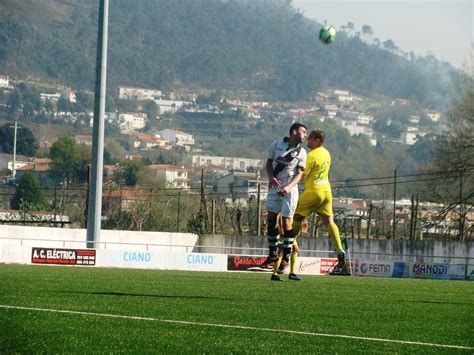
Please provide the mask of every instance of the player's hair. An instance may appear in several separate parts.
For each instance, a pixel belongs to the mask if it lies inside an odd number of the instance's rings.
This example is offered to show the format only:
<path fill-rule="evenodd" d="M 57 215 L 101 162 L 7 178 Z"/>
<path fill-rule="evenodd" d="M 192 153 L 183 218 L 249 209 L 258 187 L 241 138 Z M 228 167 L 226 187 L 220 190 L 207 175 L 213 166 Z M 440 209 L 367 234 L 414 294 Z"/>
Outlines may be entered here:
<path fill-rule="evenodd" d="M 297 130 L 301 127 L 305 127 L 303 128 L 307 129 L 307 126 L 301 123 L 296 122 L 292 124 L 289 130 L 290 135 L 291 137 L 291 135 L 293 131 L 293 130 Z"/>
<path fill-rule="evenodd" d="M 315 138 L 320 140 L 321 144 L 323 144 L 325 140 L 325 135 L 324 131 L 316 129 L 315 129 L 311 131 L 310 136 L 310 137 Z"/>

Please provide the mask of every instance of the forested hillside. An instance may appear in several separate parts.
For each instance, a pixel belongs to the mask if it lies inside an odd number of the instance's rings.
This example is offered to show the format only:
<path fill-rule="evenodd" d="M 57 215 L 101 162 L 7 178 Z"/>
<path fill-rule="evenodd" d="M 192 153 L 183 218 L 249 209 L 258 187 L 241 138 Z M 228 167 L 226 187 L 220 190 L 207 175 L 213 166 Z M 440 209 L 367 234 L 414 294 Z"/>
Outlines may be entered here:
<path fill-rule="evenodd" d="M 328 46 L 319 43 L 316 37 L 320 25 L 305 18 L 292 7 L 290 1 L 276 0 L 173 0 L 115 0 L 110 2 L 109 55 L 108 79 L 109 89 L 114 95 L 117 85 L 147 86 L 167 90 L 179 85 L 209 88 L 234 88 L 255 90 L 271 98 L 287 100 L 308 99 L 322 86 L 331 85 L 365 93 L 375 93 L 414 100 L 426 106 L 443 108 L 451 94 L 451 78 L 461 75 L 446 63 L 441 63 L 431 56 L 420 58 L 400 56 L 394 53 L 395 49 L 366 44 L 359 37 L 349 37 L 340 32 L 335 43 Z M 2 15 L 0 19 L 0 66 L 2 72 L 19 79 L 33 78 L 61 83 L 80 89 L 93 89 L 97 32 L 98 3 L 92 0 L 7 0 L 2 2 Z"/>

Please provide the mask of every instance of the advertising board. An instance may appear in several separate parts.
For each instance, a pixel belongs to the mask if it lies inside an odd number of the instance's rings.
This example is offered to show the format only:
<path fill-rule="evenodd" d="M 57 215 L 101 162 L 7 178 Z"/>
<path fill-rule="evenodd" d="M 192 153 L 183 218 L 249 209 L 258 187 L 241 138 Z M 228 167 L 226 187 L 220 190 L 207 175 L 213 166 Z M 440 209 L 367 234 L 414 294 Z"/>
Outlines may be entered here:
<path fill-rule="evenodd" d="M 95 265 L 96 259 L 96 251 L 93 249 L 70 249 L 48 248 L 41 248 L 33 247 L 31 254 L 31 262 L 34 264 L 46 264 L 69 265 L 84 265 L 91 266 Z"/>

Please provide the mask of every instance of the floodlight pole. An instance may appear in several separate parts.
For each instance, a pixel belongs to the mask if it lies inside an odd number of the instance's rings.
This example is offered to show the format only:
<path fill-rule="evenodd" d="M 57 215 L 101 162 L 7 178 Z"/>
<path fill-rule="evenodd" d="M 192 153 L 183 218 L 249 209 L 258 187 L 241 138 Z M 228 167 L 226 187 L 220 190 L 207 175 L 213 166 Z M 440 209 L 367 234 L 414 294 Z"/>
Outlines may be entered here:
<path fill-rule="evenodd" d="M 104 124 L 106 85 L 107 57 L 108 21 L 108 14 L 109 0 L 100 0 L 99 9 L 98 36 L 96 66 L 96 80 L 95 89 L 94 112 L 92 144 L 92 158 L 90 188 L 88 198 L 87 239 L 87 248 L 95 248 L 95 243 L 100 241 L 102 194 L 103 166 L 104 136 Z"/>

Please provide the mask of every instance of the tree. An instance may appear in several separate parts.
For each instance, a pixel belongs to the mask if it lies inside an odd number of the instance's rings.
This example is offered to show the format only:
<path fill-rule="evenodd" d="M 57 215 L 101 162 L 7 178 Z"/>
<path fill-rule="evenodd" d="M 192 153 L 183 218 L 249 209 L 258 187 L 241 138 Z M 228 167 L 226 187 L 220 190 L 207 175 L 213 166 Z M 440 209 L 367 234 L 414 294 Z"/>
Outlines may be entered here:
<path fill-rule="evenodd" d="M 91 146 L 82 144 L 76 145 L 75 160 L 75 175 L 74 179 L 79 183 L 87 182 L 88 179 L 89 169 L 92 159 L 92 151 Z"/>
<path fill-rule="evenodd" d="M 118 141 L 114 139 L 110 139 L 105 147 L 104 158 L 105 161 L 105 153 L 107 153 L 108 157 L 108 158 L 105 162 L 111 164 L 109 163 L 114 163 L 122 160 L 125 156 L 125 151 Z"/>
<path fill-rule="evenodd" d="M 73 110 L 73 104 L 67 99 L 63 96 L 62 96 L 58 99 L 57 104 L 57 112 L 72 112 Z"/>
<path fill-rule="evenodd" d="M 433 164 L 437 170 L 443 171 L 443 178 L 442 183 L 432 184 L 430 192 L 443 202 L 445 207 L 440 211 L 434 223 L 438 223 L 448 218 L 450 213 L 458 214 L 459 239 L 471 238 L 468 234 L 469 224 L 465 223 L 467 215 L 473 210 L 474 190 L 474 81 L 473 77 L 474 71 L 474 63 L 472 61 L 470 71 L 471 76 L 466 76 L 461 84 L 459 99 L 455 101 L 452 108 L 447 115 L 446 130 L 437 136 L 434 154 L 435 158 Z"/>
<path fill-rule="evenodd" d="M 37 149 L 37 141 L 32 132 L 28 128 L 21 125 L 17 125 L 17 136 L 16 153 L 25 155 L 32 156 L 36 153 Z M 0 151 L 6 153 L 13 154 L 14 136 L 14 122 L 8 123 L 0 127 Z"/>
<path fill-rule="evenodd" d="M 146 112 L 148 120 L 150 121 L 154 121 L 158 115 L 159 113 L 159 107 L 154 100 L 145 100 L 142 102 L 143 110 Z"/>
<path fill-rule="evenodd" d="M 24 203 L 28 203 L 32 208 L 36 209 L 40 209 L 45 206 L 45 201 L 41 187 L 37 179 L 33 173 L 29 171 L 25 171 L 21 176 L 19 180 L 18 186 L 15 191 L 15 193 L 11 201 L 11 209 L 20 209 Z"/>
<path fill-rule="evenodd" d="M 51 170 L 56 174 L 62 178 L 66 180 L 67 183 L 71 182 L 76 175 L 76 146 L 75 142 L 73 138 L 66 136 L 61 137 L 52 145 L 50 153 L 50 157 L 53 161 Z"/>
<path fill-rule="evenodd" d="M 147 175 L 147 169 L 144 163 L 141 161 L 124 160 L 119 163 L 120 168 L 117 174 L 116 179 L 120 182 L 124 182 L 126 186 L 136 186 L 140 182 L 146 179 Z"/>

